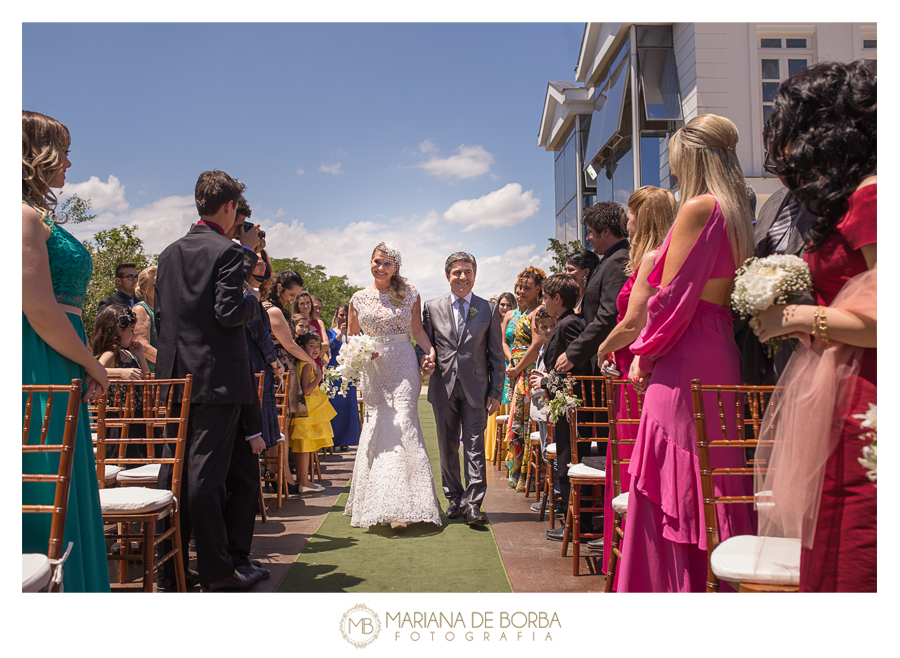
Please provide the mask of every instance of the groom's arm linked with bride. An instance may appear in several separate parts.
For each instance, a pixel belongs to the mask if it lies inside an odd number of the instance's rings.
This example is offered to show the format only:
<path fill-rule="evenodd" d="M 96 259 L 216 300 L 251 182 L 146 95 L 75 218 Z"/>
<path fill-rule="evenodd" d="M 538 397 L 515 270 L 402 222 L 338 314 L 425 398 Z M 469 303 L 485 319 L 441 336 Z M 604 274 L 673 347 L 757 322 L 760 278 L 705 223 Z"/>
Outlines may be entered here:
<path fill-rule="evenodd" d="M 417 346 L 417 355 L 424 372 L 430 375 L 427 400 L 432 404 L 436 423 L 440 455 L 443 492 L 448 501 L 447 517 L 453 519 L 464 515 L 468 525 L 481 525 L 486 521 L 479 509 L 487 489 L 484 435 L 488 416 L 498 411 L 505 377 L 500 317 L 497 305 L 470 293 L 475 279 L 475 259 L 467 254 L 455 254 L 448 259 L 446 270 L 452 293 L 424 302 L 422 324 L 435 352 L 435 362 L 429 363 L 424 352 Z M 463 444 L 466 487 L 460 480 L 459 443 Z"/>

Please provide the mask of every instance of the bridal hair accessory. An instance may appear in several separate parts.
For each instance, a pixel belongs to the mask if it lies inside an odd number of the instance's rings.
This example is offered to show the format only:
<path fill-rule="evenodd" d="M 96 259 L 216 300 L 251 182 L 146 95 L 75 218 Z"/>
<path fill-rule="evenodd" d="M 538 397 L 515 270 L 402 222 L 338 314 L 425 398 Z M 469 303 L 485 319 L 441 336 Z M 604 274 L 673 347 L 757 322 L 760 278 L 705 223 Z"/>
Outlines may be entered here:
<path fill-rule="evenodd" d="M 380 251 L 393 261 L 397 269 L 399 270 L 402 260 L 399 250 L 392 243 L 382 242 L 376 246 L 375 251 Z"/>

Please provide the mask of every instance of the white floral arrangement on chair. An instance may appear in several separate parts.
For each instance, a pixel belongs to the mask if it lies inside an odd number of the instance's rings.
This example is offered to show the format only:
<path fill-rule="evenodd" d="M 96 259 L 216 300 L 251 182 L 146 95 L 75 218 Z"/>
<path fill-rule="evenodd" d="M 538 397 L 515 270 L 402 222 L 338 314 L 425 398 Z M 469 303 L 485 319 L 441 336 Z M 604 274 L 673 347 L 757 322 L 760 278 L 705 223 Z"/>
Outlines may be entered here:
<path fill-rule="evenodd" d="M 787 304 L 798 300 L 812 289 L 812 277 L 807 263 L 797 256 L 786 254 L 777 254 L 762 258 L 750 258 L 737 270 L 732 295 L 732 307 L 742 319 L 748 316 L 755 316 L 776 304 Z M 782 348 L 783 337 L 776 337 L 767 341 L 770 356 L 778 352 Z"/>
<path fill-rule="evenodd" d="M 555 370 L 551 370 L 548 375 L 548 393 L 547 422 L 553 424 L 570 410 L 582 404 L 582 400 L 573 394 L 572 389 L 573 380 L 564 376 L 559 375 Z"/>
<path fill-rule="evenodd" d="M 330 396 L 340 395 L 346 398 L 349 387 L 358 385 L 361 374 L 375 350 L 376 346 L 375 342 L 371 337 L 364 335 L 349 337 L 348 342 L 342 345 L 336 359 L 339 365 L 324 370 L 320 389 Z"/>
<path fill-rule="evenodd" d="M 862 420 L 859 427 L 870 430 L 861 435 L 859 439 L 866 440 L 871 439 L 871 445 L 862 448 L 863 457 L 858 458 L 859 463 L 868 470 L 867 475 L 868 479 L 873 482 L 877 482 L 877 405 L 869 403 L 869 408 L 867 412 L 863 414 L 855 414 L 853 418 Z"/>

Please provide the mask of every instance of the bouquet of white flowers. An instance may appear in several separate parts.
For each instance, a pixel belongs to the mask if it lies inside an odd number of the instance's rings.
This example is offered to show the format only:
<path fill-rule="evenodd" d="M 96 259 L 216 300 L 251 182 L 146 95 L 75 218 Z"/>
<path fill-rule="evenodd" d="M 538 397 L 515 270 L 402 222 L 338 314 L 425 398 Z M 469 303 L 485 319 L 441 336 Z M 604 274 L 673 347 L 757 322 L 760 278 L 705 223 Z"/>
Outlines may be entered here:
<path fill-rule="evenodd" d="M 877 405 L 869 403 L 869 410 L 864 414 L 857 414 L 852 417 L 862 420 L 859 427 L 870 430 L 859 437 L 863 440 L 871 439 L 872 443 L 868 446 L 862 448 L 863 457 L 858 459 L 859 463 L 868 469 L 867 476 L 870 481 L 877 482 Z"/>
<path fill-rule="evenodd" d="M 749 315 L 755 316 L 776 304 L 787 304 L 797 300 L 812 289 L 812 278 L 808 265 L 798 256 L 777 254 L 762 258 L 750 258 L 737 270 L 732 297 L 732 307 L 743 319 Z M 768 340 L 770 356 L 780 350 L 782 341 L 781 336 Z"/>
<path fill-rule="evenodd" d="M 331 397 L 337 394 L 346 397 L 349 387 L 358 385 L 362 370 L 371 359 L 371 355 L 375 350 L 375 342 L 370 336 L 361 335 L 351 337 L 348 342 L 343 344 L 336 359 L 339 365 L 335 368 L 328 368 L 323 371 L 323 379 L 319 389 L 324 391 Z"/>
<path fill-rule="evenodd" d="M 547 411 L 547 421 L 552 424 L 556 422 L 560 417 L 566 414 L 568 410 L 573 409 L 582 404 L 582 400 L 572 393 L 572 379 L 557 374 L 555 370 L 551 370 L 548 376 L 548 394 L 549 401 Z"/>

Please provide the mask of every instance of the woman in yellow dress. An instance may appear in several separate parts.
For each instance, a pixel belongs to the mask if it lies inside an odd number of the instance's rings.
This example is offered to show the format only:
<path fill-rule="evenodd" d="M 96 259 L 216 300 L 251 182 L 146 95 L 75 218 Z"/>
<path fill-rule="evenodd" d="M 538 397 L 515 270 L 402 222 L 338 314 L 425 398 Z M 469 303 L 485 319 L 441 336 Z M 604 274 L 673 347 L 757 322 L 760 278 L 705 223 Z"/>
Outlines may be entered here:
<path fill-rule="evenodd" d="M 309 477 L 309 455 L 321 448 L 333 446 L 333 434 L 331 419 L 337 415 L 329 400 L 327 394 L 319 388 L 322 378 L 322 372 L 314 373 L 311 364 L 300 360 L 300 380 L 302 392 L 305 397 L 308 415 L 294 418 L 291 422 L 290 431 L 290 449 L 295 455 L 296 473 L 300 493 L 315 493 L 323 491 L 325 487 L 315 484 Z M 296 341 L 313 360 L 319 356 L 321 349 L 321 338 L 311 331 L 297 336 Z"/>

